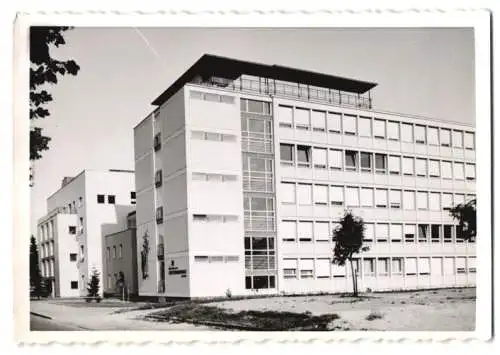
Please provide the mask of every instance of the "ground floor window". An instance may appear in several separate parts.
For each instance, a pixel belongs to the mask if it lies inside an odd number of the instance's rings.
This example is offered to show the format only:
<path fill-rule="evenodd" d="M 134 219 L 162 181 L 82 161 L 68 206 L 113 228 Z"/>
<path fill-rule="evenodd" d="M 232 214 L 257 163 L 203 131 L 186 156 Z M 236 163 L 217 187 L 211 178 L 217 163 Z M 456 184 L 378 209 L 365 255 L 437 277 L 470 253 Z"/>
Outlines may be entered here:
<path fill-rule="evenodd" d="M 78 281 L 71 281 L 71 289 L 78 289 Z"/>
<path fill-rule="evenodd" d="M 247 276 L 245 279 L 245 285 L 246 289 L 262 289 L 275 288 L 275 278 L 274 274 L 269 276 L 265 275 L 263 276 Z"/>

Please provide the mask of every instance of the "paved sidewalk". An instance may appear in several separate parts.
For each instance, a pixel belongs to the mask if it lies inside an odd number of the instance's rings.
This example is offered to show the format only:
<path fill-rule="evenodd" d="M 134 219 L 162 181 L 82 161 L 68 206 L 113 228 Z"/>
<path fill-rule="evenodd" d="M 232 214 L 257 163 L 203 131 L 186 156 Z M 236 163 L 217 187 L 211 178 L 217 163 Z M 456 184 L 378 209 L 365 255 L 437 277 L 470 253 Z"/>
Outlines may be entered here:
<path fill-rule="evenodd" d="M 113 312 L 128 308 L 123 306 L 97 307 L 91 304 L 87 307 L 74 307 L 51 301 L 32 301 L 30 307 L 31 312 L 44 316 L 49 317 L 56 322 L 82 328 L 82 330 L 145 330 L 149 331 L 164 330 L 212 330 L 209 327 L 197 326 L 190 324 L 180 324 L 148 321 L 137 319 L 147 314 L 159 310 L 146 310 L 132 311 L 115 314 Z"/>

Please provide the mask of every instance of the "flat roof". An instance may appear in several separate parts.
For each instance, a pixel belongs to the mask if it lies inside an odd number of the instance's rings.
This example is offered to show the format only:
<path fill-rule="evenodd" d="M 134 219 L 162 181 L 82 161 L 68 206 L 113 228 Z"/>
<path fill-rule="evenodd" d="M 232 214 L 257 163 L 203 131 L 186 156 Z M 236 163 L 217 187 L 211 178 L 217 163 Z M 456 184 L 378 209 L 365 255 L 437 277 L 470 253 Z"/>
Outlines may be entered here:
<path fill-rule="evenodd" d="M 364 93 L 376 86 L 378 84 L 348 78 L 330 75 L 277 65 L 269 65 L 239 60 L 207 54 L 205 54 L 197 61 L 178 79 L 151 103 L 159 107 L 182 88 L 185 84 L 190 82 L 197 76 L 204 78 L 208 78 L 212 76 L 235 80 L 243 74 L 290 82 L 298 83 L 360 94 Z"/>

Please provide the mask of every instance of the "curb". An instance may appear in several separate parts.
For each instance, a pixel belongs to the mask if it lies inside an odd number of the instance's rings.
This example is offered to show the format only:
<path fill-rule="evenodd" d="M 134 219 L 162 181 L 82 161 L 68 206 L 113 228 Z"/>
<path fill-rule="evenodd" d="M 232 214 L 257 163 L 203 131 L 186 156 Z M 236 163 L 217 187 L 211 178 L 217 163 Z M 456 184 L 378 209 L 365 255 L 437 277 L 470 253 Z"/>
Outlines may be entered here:
<path fill-rule="evenodd" d="M 34 312 L 30 312 L 30 314 L 36 316 L 47 319 L 52 320 L 52 317 L 41 314 Z"/>

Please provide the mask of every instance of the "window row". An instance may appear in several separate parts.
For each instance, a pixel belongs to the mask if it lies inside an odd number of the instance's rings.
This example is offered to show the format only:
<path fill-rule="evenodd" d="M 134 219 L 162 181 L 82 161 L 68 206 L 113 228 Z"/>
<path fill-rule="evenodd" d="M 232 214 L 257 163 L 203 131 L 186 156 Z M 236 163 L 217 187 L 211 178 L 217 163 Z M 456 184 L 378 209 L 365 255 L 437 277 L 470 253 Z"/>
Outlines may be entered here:
<path fill-rule="evenodd" d="M 107 252 L 107 260 L 117 259 L 118 258 L 119 259 L 123 258 L 123 246 L 124 245 L 120 244 L 118 245 L 118 249 L 116 245 L 114 245 L 111 247 L 108 246 L 106 250 Z"/>
<path fill-rule="evenodd" d="M 398 141 L 421 144 L 426 144 L 447 147 L 474 149 L 475 145 L 475 136 L 473 132 L 433 126 L 429 126 L 375 118 L 317 110 L 312 110 L 303 108 L 286 106 L 279 105 L 278 110 L 279 127 L 294 128 L 302 130 L 311 130 L 315 132 L 325 132 L 364 137 L 373 137 L 379 139 L 386 139 L 392 141 Z"/>
<path fill-rule="evenodd" d="M 238 262 L 239 260 L 239 256 L 235 255 L 214 256 L 201 256 L 196 255 L 194 258 L 195 262 L 210 263 L 219 263 Z"/>
<path fill-rule="evenodd" d="M 234 222 L 238 221 L 238 216 L 234 215 L 217 215 L 197 214 L 193 214 L 193 221 L 199 223 L 225 223 Z"/>
<path fill-rule="evenodd" d="M 314 147 L 303 145 L 295 145 L 280 143 L 280 156 L 281 164 L 285 166 L 294 166 L 319 169 L 327 169 L 343 171 L 347 171 L 383 174 L 425 177 L 461 180 L 476 180 L 475 164 L 455 161 L 451 161 L 432 159 L 368 152 L 350 150 L 330 149 Z"/>
<path fill-rule="evenodd" d="M 191 138 L 193 139 L 210 141 L 227 142 L 235 142 L 237 138 L 237 136 L 232 134 L 227 134 L 211 132 L 199 131 L 192 131 L 191 134 Z"/>
<path fill-rule="evenodd" d="M 427 276 L 431 275 L 436 276 L 464 274 L 468 273 L 471 274 L 476 274 L 476 257 L 417 257 L 381 257 L 379 258 L 365 258 L 353 260 L 354 271 L 358 277 L 391 276 L 391 275 L 420 276 Z M 341 266 L 332 263 L 331 258 L 299 258 L 285 258 L 282 265 L 283 271 L 283 275 L 285 279 L 330 278 L 339 278 L 352 277 L 352 272 L 349 264 Z"/>
<path fill-rule="evenodd" d="M 97 197 L 97 203 L 100 204 L 104 204 L 105 202 L 105 195 L 103 194 L 98 194 Z M 114 195 L 108 195 L 107 197 L 108 204 L 115 204 L 116 200 L 116 196 Z"/>
<path fill-rule="evenodd" d="M 213 93 L 209 93 L 190 90 L 190 98 L 192 99 L 208 101 L 215 102 L 225 103 L 230 104 L 234 104 L 235 100 L 234 96 L 222 95 Z"/>
<path fill-rule="evenodd" d="M 237 181 L 237 175 L 227 174 L 220 174 L 204 173 L 200 173 L 194 172 L 193 171 L 192 176 L 193 181 L 203 181 L 216 182 Z"/>
<path fill-rule="evenodd" d="M 370 243 L 374 242 L 379 243 L 391 242 L 392 243 L 454 243 L 463 243 L 462 230 L 459 225 L 439 224 L 389 223 L 378 223 L 364 222 L 364 241 Z M 328 242 L 333 239 L 334 231 L 340 226 L 339 222 L 318 221 L 306 220 L 296 220 L 286 219 L 281 221 L 279 228 L 279 234 L 283 242 L 312 242 L 313 240 L 317 242 Z"/>
<path fill-rule="evenodd" d="M 281 182 L 280 187 L 281 204 L 315 205 L 324 206 L 332 205 L 336 206 L 359 207 L 384 208 L 412 210 L 429 210 L 433 211 L 448 210 L 459 204 L 464 204 L 476 198 L 473 194 L 437 192 L 429 191 L 378 188 L 359 186 L 345 186 L 314 184 L 297 183 L 291 182 Z"/>

